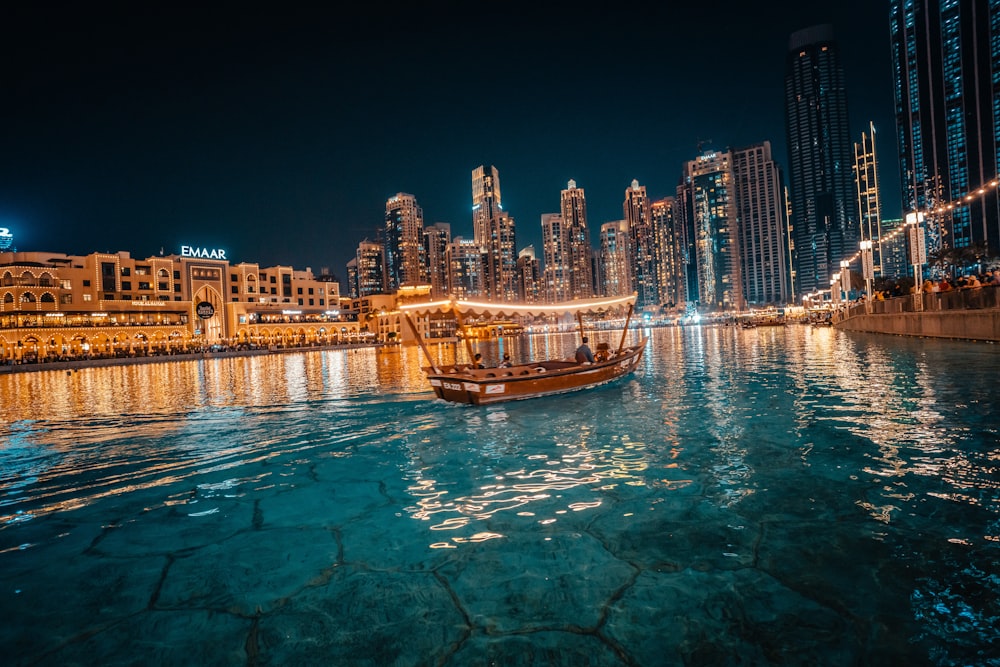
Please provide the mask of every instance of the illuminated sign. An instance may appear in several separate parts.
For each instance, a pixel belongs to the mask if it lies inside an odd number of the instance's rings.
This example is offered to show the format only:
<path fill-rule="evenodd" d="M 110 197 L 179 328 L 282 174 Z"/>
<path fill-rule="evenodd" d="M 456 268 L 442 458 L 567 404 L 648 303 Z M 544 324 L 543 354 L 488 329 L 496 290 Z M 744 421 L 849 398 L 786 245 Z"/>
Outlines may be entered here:
<path fill-rule="evenodd" d="M 302 314 L 302 310 L 282 310 L 282 314 L 285 315 L 298 315 Z"/>
<path fill-rule="evenodd" d="M 213 305 L 210 302 L 204 301 L 198 303 L 196 307 L 196 313 L 200 319 L 210 319 L 215 313 Z"/>
<path fill-rule="evenodd" d="M 198 248 L 185 245 L 181 245 L 181 256 L 184 257 L 223 260 L 227 260 L 225 250 L 219 249 Z"/>
<path fill-rule="evenodd" d="M 166 303 L 162 301 L 132 301 L 131 304 L 133 306 L 139 306 L 162 307 L 166 305 Z"/>

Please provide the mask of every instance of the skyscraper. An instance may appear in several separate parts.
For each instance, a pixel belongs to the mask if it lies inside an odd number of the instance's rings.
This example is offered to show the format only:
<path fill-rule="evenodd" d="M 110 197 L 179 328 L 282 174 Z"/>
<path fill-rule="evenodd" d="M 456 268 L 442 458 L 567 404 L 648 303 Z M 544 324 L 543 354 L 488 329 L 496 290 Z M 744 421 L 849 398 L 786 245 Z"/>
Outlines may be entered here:
<path fill-rule="evenodd" d="M 387 199 L 385 210 L 384 245 L 386 290 L 391 293 L 404 285 L 420 284 L 426 280 L 426 261 L 423 240 L 423 214 L 413 195 L 401 192 Z"/>
<path fill-rule="evenodd" d="M 593 296 L 592 249 L 587 221 L 585 190 L 577 187 L 575 180 L 570 180 L 561 194 L 561 213 L 566 241 L 570 288 L 569 292 L 570 298 L 589 298 Z"/>
<path fill-rule="evenodd" d="M 994 254 L 1000 249 L 1000 207 L 996 187 L 989 186 L 998 178 L 1000 128 L 1000 3 L 995 0 L 890 0 L 890 34 L 903 205 L 903 212 L 927 211 L 928 250 L 963 247 L 985 242 Z M 942 212 L 933 209 L 961 198 L 963 204 Z"/>
<path fill-rule="evenodd" d="M 671 304 L 675 307 L 684 304 L 686 299 L 686 267 L 682 260 L 684 235 L 680 225 L 682 218 L 675 215 L 675 200 L 672 196 L 651 203 L 651 211 L 655 238 L 654 251 L 657 265 L 658 291 L 663 304 Z"/>
<path fill-rule="evenodd" d="M 570 281 L 569 274 L 570 270 L 568 240 L 562 214 L 558 213 L 547 213 L 541 215 L 543 255 L 543 269 L 542 278 L 544 298 L 551 302 L 559 302 L 570 299 Z"/>
<path fill-rule="evenodd" d="M 448 258 L 449 294 L 460 299 L 485 296 L 485 292 L 483 260 L 484 256 L 479 245 L 472 239 L 464 239 L 460 237 L 454 237 L 449 245 Z"/>
<path fill-rule="evenodd" d="M 739 241 L 734 201 L 732 159 L 731 153 L 710 150 L 685 164 L 682 188 L 688 191 L 679 198 L 692 207 L 684 215 L 689 225 L 689 233 L 693 239 L 697 277 L 697 299 L 702 306 L 713 309 L 743 309 L 744 304 L 740 266 Z"/>
<path fill-rule="evenodd" d="M 733 197 L 743 295 L 747 304 L 774 305 L 788 304 L 791 299 L 791 276 L 787 265 L 786 228 L 784 190 L 780 168 L 772 158 L 770 142 L 764 142 L 732 151 Z"/>
<path fill-rule="evenodd" d="M 656 271 L 655 238 L 652 221 L 651 204 L 644 186 L 640 186 L 637 180 L 633 180 L 630 186 L 626 190 L 623 205 L 624 218 L 628 226 L 629 242 L 627 247 L 629 254 L 628 266 L 631 290 L 637 292 L 636 307 L 657 306 L 661 303 L 658 291 L 658 279 Z"/>
<path fill-rule="evenodd" d="M 366 239 L 359 244 L 356 253 L 354 271 L 355 277 L 350 290 L 352 298 L 360 298 L 372 295 L 385 293 L 384 260 L 383 246 L 379 243 L 373 243 Z"/>
<path fill-rule="evenodd" d="M 525 303 L 536 303 L 542 300 L 541 279 L 539 262 L 535 254 L 534 247 L 529 245 L 519 252 L 517 263 L 519 294 L 520 300 Z"/>
<path fill-rule="evenodd" d="M 600 238 L 601 274 L 599 282 L 603 295 L 612 297 L 619 296 L 626 296 L 632 292 L 630 281 L 631 272 L 627 269 L 630 254 L 628 250 L 629 239 L 628 232 L 628 223 L 624 220 L 602 223 L 600 231 Z"/>
<path fill-rule="evenodd" d="M 472 170 L 472 193 L 474 240 L 484 252 L 485 296 L 496 301 L 516 301 L 518 297 L 516 263 L 515 220 L 502 209 L 498 171 L 492 166 L 487 170 L 483 165 Z"/>
<path fill-rule="evenodd" d="M 860 237 L 852 169 L 853 164 L 848 115 L 848 103 L 843 73 L 831 25 L 818 25 L 791 34 L 786 60 L 785 91 L 786 121 L 797 289 L 801 294 L 828 287 L 832 275 L 839 270 L 839 262 L 858 250 Z"/>
<path fill-rule="evenodd" d="M 426 273 L 424 281 L 431 285 L 431 298 L 441 298 L 448 295 L 448 250 L 451 239 L 450 223 L 439 222 L 424 228 L 424 242 L 426 262 Z"/>

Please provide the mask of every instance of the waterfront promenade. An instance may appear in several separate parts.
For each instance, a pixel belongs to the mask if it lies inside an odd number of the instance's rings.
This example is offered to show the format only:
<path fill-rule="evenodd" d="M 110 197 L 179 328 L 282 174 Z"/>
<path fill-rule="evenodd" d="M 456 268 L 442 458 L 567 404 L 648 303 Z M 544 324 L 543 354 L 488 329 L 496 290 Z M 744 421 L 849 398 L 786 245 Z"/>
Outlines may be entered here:
<path fill-rule="evenodd" d="M 989 285 L 970 289 L 905 295 L 882 301 L 852 303 L 833 313 L 832 321 L 836 328 L 849 331 L 974 341 L 1000 342 L 1000 286 Z"/>

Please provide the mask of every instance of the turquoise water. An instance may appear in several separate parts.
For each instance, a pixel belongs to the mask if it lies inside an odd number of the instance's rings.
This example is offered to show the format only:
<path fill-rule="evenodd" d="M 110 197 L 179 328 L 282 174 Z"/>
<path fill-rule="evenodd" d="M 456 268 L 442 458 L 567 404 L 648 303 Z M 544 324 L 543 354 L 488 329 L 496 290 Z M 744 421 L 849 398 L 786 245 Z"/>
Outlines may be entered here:
<path fill-rule="evenodd" d="M 1000 346 L 855 334 L 797 325 L 751 329 L 703 327 L 652 329 L 648 352 L 635 376 L 594 390 L 482 408 L 436 402 L 419 373 L 419 349 L 343 350 L 0 376 L 0 651 L 11 665 L 1000 665 L 1000 416 L 996 407 Z M 571 350 L 574 337 L 552 334 L 504 341 L 516 359 Z M 487 361 L 500 352 L 482 345 Z"/>

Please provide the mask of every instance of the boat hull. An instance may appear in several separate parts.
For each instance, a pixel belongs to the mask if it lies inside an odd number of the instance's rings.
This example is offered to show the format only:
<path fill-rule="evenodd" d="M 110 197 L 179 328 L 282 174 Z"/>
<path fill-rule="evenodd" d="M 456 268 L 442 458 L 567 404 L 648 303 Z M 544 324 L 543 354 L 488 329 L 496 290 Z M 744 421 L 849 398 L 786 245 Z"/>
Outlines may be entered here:
<path fill-rule="evenodd" d="M 547 361 L 505 368 L 471 369 L 460 367 L 434 368 L 427 367 L 423 369 L 437 397 L 449 402 L 478 405 L 483 405 L 555 395 L 594 387 L 616 380 L 633 372 L 641 359 L 646 343 L 644 338 L 639 344 L 623 349 L 621 353 L 607 360 L 583 365 L 568 361 Z"/>

